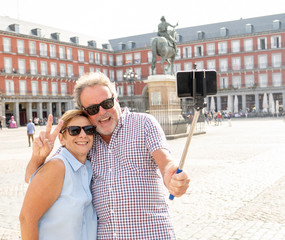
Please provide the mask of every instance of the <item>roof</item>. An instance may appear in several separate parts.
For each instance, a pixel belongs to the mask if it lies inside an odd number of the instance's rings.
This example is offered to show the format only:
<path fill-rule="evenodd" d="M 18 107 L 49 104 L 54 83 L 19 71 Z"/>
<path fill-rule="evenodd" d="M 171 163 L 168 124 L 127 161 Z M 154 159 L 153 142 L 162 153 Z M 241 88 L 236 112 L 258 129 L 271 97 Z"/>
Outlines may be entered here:
<path fill-rule="evenodd" d="M 207 40 L 225 37 L 221 35 L 221 28 L 225 32 L 226 30 L 226 37 L 231 37 L 239 35 L 253 34 L 260 33 L 268 31 L 280 31 L 285 30 L 285 14 L 275 14 L 277 15 L 272 15 L 238 20 L 216 23 L 204 25 L 175 29 L 180 36 L 181 42 L 194 42 L 200 40 Z M 126 45 L 126 49 L 128 49 L 128 42 L 134 42 L 134 49 L 149 47 L 151 46 L 151 39 L 158 35 L 155 33 L 148 33 L 146 34 L 113 39 L 109 40 L 111 44 L 114 51 L 120 51 L 122 43 Z M 246 26 L 250 27 L 251 24 L 252 32 L 246 32 Z M 198 31 L 203 35 L 203 39 L 198 39 Z M 273 25 L 278 25 L 279 29 L 275 30 Z M 276 24 L 272 23 L 276 20 Z"/>

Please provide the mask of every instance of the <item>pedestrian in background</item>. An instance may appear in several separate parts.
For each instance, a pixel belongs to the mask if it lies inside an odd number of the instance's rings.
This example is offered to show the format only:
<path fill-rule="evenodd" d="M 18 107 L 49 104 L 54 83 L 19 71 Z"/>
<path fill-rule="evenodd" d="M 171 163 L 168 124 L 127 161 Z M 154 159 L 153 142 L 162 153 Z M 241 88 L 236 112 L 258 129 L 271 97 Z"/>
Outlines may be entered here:
<path fill-rule="evenodd" d="M 29 148 L 31 145 L 31 138 L 33 143 L 34 139 L 34 136 L 33 138 L 35 131 L 35 126 L 31 119 L 29 119 L 29 121 L 27 125 L 27 132 L 28 138 Z"/>

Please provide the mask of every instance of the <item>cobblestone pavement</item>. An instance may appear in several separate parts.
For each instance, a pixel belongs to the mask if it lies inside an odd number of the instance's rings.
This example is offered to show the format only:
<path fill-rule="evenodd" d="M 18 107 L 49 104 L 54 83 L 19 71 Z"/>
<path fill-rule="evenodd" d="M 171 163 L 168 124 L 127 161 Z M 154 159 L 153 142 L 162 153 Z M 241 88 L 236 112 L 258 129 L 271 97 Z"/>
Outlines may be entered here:
<path fill-rule="evenodd" d="M 285 240 L 285 122 L 280 118 L 273 119 L 241 119 L 232 121 L 232 127 L 228 126 L 227 122 L 223 122 L 221 126 L 206 126 L 207 134 L 197 135 L 193 137 L 187 157 L 184 169 L 191 176 L 191 186 L 186 194 L 181 198 L 177 198 L 169 202 L 170 209 L 176 233 L 178 240 Z M 26 128 L 22 127 L 17 129 L 6 129 L 0 130 L 0 240 L 13 240 L 20 239 L 18 216 L 27 186 L 24 182 L 24 171 L 32 151 L 28 146 L 26 132 Z M 178 163 L 182 153 L 186 138 L 181 138 L 173 140 L 169 140 L 170 146 Z M 38 132 L 42 127 L 36 127 Z"/>

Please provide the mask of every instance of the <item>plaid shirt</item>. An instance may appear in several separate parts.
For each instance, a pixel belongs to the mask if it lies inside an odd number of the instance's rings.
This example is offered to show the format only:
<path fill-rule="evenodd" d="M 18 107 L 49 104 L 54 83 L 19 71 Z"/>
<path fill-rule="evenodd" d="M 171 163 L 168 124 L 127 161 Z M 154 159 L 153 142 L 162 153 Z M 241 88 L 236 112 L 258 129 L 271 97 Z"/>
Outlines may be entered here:
<path fill-rule="evenodd" d="M 113 134 L 109 145 L 104 141 L 99 134 L 95 135 L 93 147 L 90 152 L 90 159 L 92 163 L 93 173 L 92 186 L 93 204 L 96 210 L 98 218 L 98 228 L 97 239 L 119 239 L 124 240 L 128 239 L 132 240 L 155 239 L 175 239 L 174 230 L 170 220 L 168 209 L 163 192 L 163 182 L 157 166 L 151 155 L 155 150 L 163 148 L 168 149 L 168 147 L 164 133 L 158 123 L 151 115 L 136 113 L 130 113 L 128 109 L 125 109 Z"/>

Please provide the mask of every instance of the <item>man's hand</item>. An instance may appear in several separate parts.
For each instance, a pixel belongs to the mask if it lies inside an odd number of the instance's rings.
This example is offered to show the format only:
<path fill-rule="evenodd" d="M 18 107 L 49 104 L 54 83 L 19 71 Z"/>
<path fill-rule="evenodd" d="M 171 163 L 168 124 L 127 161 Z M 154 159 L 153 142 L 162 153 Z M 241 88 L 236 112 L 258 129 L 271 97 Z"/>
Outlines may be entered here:
<path fill-rule="evenodd" d="M 172 165 L 167 168 L 167 169 L 164 176 L 164 182 L 169 191 L 169 193 L 176 197 L 180 197 L 185 194 L 187 190 L 189 187 L 190 179 L 187 173 L 184 171 L 176 175 L 177 167 L 178 166 Z"/>
<path fill-rule="evenodd" d="M 51 134 L 53 120 L 53 116 L 50 114 L 48 117 L 48 119 L 46 127 L 46 131 L 41 131 L 38 137 L 36 137 L 33 143 L 33 151 L 31 159 L 26 169 L 25 180 L 28 183 L 32 175 L 44 162 L 52 150 L 55 142 L 56 138 L 58 135 L 63 124 L 63 120 L 59 120 L 59 122 L 52 133 Z"/>

